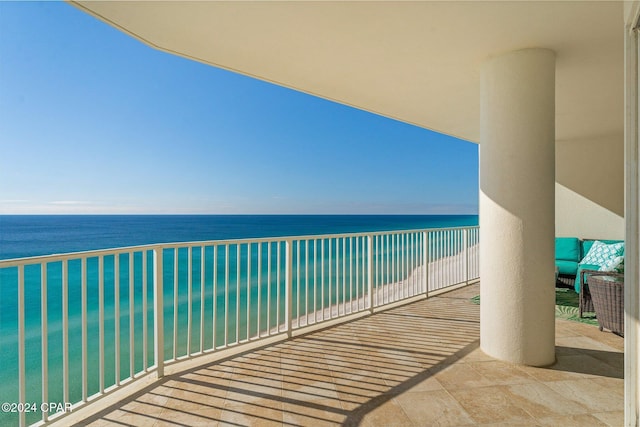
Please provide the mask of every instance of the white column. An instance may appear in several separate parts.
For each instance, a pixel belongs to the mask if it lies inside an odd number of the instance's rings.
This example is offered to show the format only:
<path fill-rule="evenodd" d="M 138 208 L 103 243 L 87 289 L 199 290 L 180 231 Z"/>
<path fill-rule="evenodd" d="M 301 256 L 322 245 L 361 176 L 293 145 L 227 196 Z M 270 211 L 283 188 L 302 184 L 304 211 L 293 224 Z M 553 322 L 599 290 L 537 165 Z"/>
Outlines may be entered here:
<path fill-rule="evenodd" d="M 495 358 L 515 363 L 536 366 L 550 365 L 555 362 L 554 271 L 555 195 L 555 53 L 545 49 L 526 49 L 508 53 L 490 59 L 482 66 L 481 81 L 480 205 L 481 255 L 480 259 L 481 295 L 481 347 L 484 352 Z"/>

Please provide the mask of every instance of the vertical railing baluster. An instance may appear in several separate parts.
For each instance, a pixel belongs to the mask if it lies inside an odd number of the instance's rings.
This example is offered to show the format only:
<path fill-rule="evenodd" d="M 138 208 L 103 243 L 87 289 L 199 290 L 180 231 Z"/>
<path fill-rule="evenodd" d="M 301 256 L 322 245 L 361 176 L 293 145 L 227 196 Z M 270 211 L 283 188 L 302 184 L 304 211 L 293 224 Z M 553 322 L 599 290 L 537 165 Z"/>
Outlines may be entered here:
<path fill-rule="evenodd" d="M 425 231 L 422 234 L 422 253 L 423 257 L 422 261 L 424 270 L 423 280 L 424 291 L 425 297 L 428 297 L 429 289 L 429 233 Z"/>
<path fill-rule="evenodd" d="M 308 314 L 309 314 L 308 308 L 309 304 L 309 246 L 309 240 L 305 240 L 305 325 L 309 325 L 309 318 Z"/>
<path fill-rule="evenodd" d="M 363 253 L 362 256 L 355 265 L 356 270 L 362 267 L 363 274 L 363 278 L 360 282 L 356 282 L 355 288 L 357 304 L 356 307 L 357 311 L 365 310 L 366 306 L 365 291 L 368 287 L 368 283 L 370 275 L 370 269 L 368 264 L 369 258 L 368 236 L 355 237 L 356 246 L 361 244 Z M 360 308 L 360 302 L 362 299 L 362 308 Z M 358 264 L 359 261 L 360 267 Z"/>
<path fill-rule="evenodd" d="M 241 278 L 241 245 L 239 242 L 236 246 L 236 308 L 235 331 L 236 332 L 235 339 L 236 344 L 240 342 L 240 337 L 239 333 L 240 325 L 240 316 Z"/>
<path fill-rule="evenodd" d="M 69 342 L 68 303 L 68 260 L 64 260 L 62 263 L 62 341 L 63 367 L 63 402 L 69 402 Z"/>
<path fill-rule="evenodd" d="M 82 366 L 82 399 L 85 403 L 88 398 L 88 367 L 87 330 L 87 259 L 82 257 L 81 266 L 81 309 L 82 335 L 81 340 L 82 346 L 81 350 Z"/>
<path fill-rule="evenodd" d="M 346 252 L 346 237 L 343 237 L 342 240 L 343 245 L 342 246 L 342 258 L 343 262 L 342 269 L 342 275 L 343 281 L 342 279 L 343 307 L 343 315 L 347 315 L 346 308 L 347 293 L 346 290 L 346 257 L 347 259 Z M 351 298 L 348 299 L 351 300 Z"/>
<path fill-rule="evenodd" d="M 258 244 L 258 251 L 257 255 L 258 259 L 257 268 L 257 284 L 258 288 L 257 295 L 258 293 L 257 302 L 257 338 L 259 339 L 261 336 L 261 330 L 260 326 L 261 316 L 261 303 L 262 295 L 261 291 L 262 271 L 262 244 L 260 241 Z"/>
<path fill-rule="evenodd" d="M 25 405 L 26 401 L 26 362 L 25 339 L 25 271 L 24 273 L 25 268 L 22 263 L 18 268 L 18 348 L 18 403 Z M 19 417 L 19 426 L 22 427 L 26 426 L 26 411 L 18 411 Z"/>
<path fill-rule="evenodd" d="M 178 311 L 179 302 L 178 298 L 179 266 L 179 249 L 177 246 L 174 250 L 174 269 L 173 273 L 174 277 L 173 283 L 174 287 L 173 300 L 173 360 L 177 359 L 178 355 L 177 353 L 178 345 Z"/>
<path fill-rule="evenodd" d="M 405 236 L 406 238 L 406 233 L 399 234 L 400 258 L 400 270 L 401 274 L 400 281 L 401 285 L 400 290 L 400 298 L 398 299 L 406 298 L 405 286 L 406 286 L 405 280 L 406 274 L 406 258 L 405 249 L 406 241 Z"/>
<path fill-rule="evenodd" d="M 313 303 L 314 323 L 316 323 L 318 319 L 317 318 L 317 287 L 318 281 L 317 272 L 318 260 L 317 243 L 318 239 L 314 239 L 313 253 L 314 259 L 314 263 L 313 268 L 314 276 L 313 285 L 314 289 L 313 296 Z"/>
<path fill-rule="evenodd" d="M 416 245 L 416 234 L 412 232 L 410 235 L 410 260 L 411 282 L 411 295 L 414 296 L 417 294 L 416 289 Z"/>
<path fill-rule="evenodd" d="M 115 384 L 119 386 L 120 384 L 120 277 L 119 262 L 120 254 L 116 253 L 114 256 L 114 329 L 115 369 Z"/>
<path fill-rule="evenodd" d="M 135 328 L 135 312 L 134 305 L 135 301 L 134 296 L 134 252 L 128 253 L 129 259 L 129 333 L 130 377 L 133 378 L 135 373 L 135 342 L 134 338 Z"/>
<path fill-rule="evenodd" d="M 148 371 L 148 324 L 147 320 L 148 308 L 148 273 L 147 269 L 148 267 L 147 263 L 148 253 L 145 249 L 142 252 L 142 322 L 143 344 L 143 371 Z"/>
<path fill-rule="evenodd" d="M 218 246 L 214 244 L 213 249 L 213 285 L 212 308 L 212 348 L 215 352 L 216 348 L 217 326 L 217 321 L 218 309 L 217 305 L 218 295 L 217 293 L 218 275 L 217 267 L 218 263 Z"/>
<path fill-rule="evenodd" d="M 374 260 L 373 241 L 374 237 L 372 235 L 368 235 L 367 237 L 368 255 L 367 253 L 368 265 L 368 284 L 367 282 L 368 291 L 369 309 L 373 314 L 374 306 L 374 269 Z"/>
<path fill-rule="evenodd" d="M 332 257 L 332 245 L 331 238 L 329 238 L 328 241 L 328 296 L 329 298 L 328 303 L 329 315 L 329 319 L 333 319 L 333 312 L 332 289 L 332 264 L 333 266 Z"/>
<path fill-rule="evenodd" d="M 322 312 L 321 320 L 325 320 L 324 305 L 324 301 L 325 291 L 324 293 L 325 285 L 325 269 L 324 265 L 325 251 L 325 239 L 322 239 L 321 242 L 321 314 Z"/>
<path fill-rule="evenodd" d="M 204 343 L 205 339 L 205 277 L 205 247 L 203 244 L 200 248 L 200 339 L 200 353 L 203 353 L 205 349 Z"/>
<path fill-rule="evenodd" d="M 193 256 L 193 247 L 188 247 L 187 250 L 187 333 L 186 356 L 190 358 L 191 352 L 192 337 L 193 321 L 192 305 L 193 303 L 193 262 L 192 264 Z"/>
<path fill-rule="evenodd" d="M 155 248 L 153 251 L 154 275 L 153 287 L 154 313 L 154 358 L 156 369 L 157 377 L 161 379 L 164 375 L 164 314 L 163 291 L 163 248 Z M 174 254 L 177 256 L 177 249 Z"/>
<path fill-rule="evenodd" d="M 281 290 L 280 292 L 281 284 L 281 258 L 282 252 L 281 245 L 281 241 L 278 241 L 276 246 L 277 250 L 276 263 L 276 285 L 277 283 L 276 292 L 276 333 L 279 333 L 281 331 L 280 318 L 280 298 Z"/>
<path fill-rule="evenodd" d="M 397 285 L 398 279 L 398 266 L 397 268 L 398 261 L 397 246 L 398 234 L 392 234 L 392 268 L 393 298 L 393 302 L 397 301 L 398 297 L 398 289 Z"/>
<path fill-rule="evenodd" d="M 390 282 L 390 244 L 389 242 L 390 234 L 384 235 L 383 244 L 384 249 L 383 256 L 387 260 L 384 260 L 383 277 L 383 287 L 382 304 L 388 303 L 390 299 L 389 295 Z"/>
<path fill-rule="evenodd" d="M 247 245 L 247 302 L 246 306 L 247 310 L 247 314 L 246 321 L 247 325 L 246 338 L 248 342 L 251 336 L 250 333 L 251 317 L 250 319 L 251 309 L 251 270 L 252 256 L 251 252 L 252 244 L 250 241 Z"/>
<path fill-rule="evenodd" d="M 105 330 L 104 315 L 105 310 L 104 291 L 104 256 L 100 256 L 98 260 L 99 262 L 99 289 L 98 293 L 99 329 L 99 350 L 98 354 L 99 362 L 99 381 L 100 393 L 103 394 L 105 389 L 105 362 L 104 358 L 105 352 L 105 340 L 104 336 Z"/>
<path fill-rule="evenodd" d="M 452 235 L 452 230 L 446 230 L 446 241 L 445 258 L 447 267 L 447 271 L 446 275 L 448 280 L 446 286 L 451 285 L 453 280 L 453 269 L 454 265 L 452 257 L 452 248 L 453 244 Z"/>
<path fill-rule="evenodd" d="M 285 252 L 286 256 L 285 263 L 285 288 L 286 292 L 285 297 L 285 311 L 286 331 L 288 336 L 292 337 L 292 293 L 293 289 L 292 278 L 293 251 L 292 247 L 293 243 L 292 240 L 285 240 Z"/>
<path fill-rule="evenodd" d="M 371 296 L 373 304 L 369 305 L 372 310 L 375 305 L 380 303 L 378 292 L 379 285 L 380 287 L 382 272 L 381 274 L 382 262 L 381 240 L 382 236 L 381 235 L 373 236 L 374 248 L 374 252 L 372 258 L 374 262 L 374 279 L 372 289 L 375 295 Z"/>
<path fill-rule="evenodd" d="M 349 288 L 351 297 L 350 298 L 350 304 L 349 304 L 351 312 L 353 312 L 353 288 L 354 290 L 353 283 L 353 265 L 354 261 L 353 250 L 353 238 L 351 235 L 349 238 Z M 359 300 L 358 285 L 356 281 L 355 295 L 356 293 L 356 311 L 359 311 L 359 304 L 360 304 Z M 358 267 L 358 261 L 356 257 L 355 261 L 356 265 L 356 270 Z M 356 242 L 357 245 L 357 239 Z"/>
<path fill-rule="evenodd" d="M 42 379 L 42 402 L 49 402 L 48 395 L 48 315 L 47 282 L 47 262 L 41 264 L 41 357 Z M 48 411 L 42 411 L 42 422 L 48 422 Z"/>
<path fill-rule="evenodd" d="M 469 266 L 468 245 L 468 229 L 465 228 L 463 231 L 463 235 L 464 253 L 463 258 L 464 256 L 464 280 L 467 284 L 469 281 Z"/>
<path fill-rule="evenodd" d="M 296 246 L 296 254 L 297 252 L 296 259 L 296 282 L 297 296 L 296 298 L 297 302 L 296 307 L 296 311 L 297 327 L 300 328 L 301 318 L 301 294 L 300 290 L 301 290 L 300 284 L 301 280 L 300 269 L 300 252 L 301 240 L 298 240 Z"/>
<path fill-rule="evenodd" d="M 266 324 L 267 330 L 267 337 L 271 334 L 271 276 L 271 260 L 272 242 L 267 242 L 267 326 Z"/>
<path fill-rule="evenodd" d="M 226 243 L 225 248 L 225 302 L 225 306 L 224 329 L 224 347 L 228 346 L 228 340 L 229 318 L 229 257 L 230 245 Z"/>

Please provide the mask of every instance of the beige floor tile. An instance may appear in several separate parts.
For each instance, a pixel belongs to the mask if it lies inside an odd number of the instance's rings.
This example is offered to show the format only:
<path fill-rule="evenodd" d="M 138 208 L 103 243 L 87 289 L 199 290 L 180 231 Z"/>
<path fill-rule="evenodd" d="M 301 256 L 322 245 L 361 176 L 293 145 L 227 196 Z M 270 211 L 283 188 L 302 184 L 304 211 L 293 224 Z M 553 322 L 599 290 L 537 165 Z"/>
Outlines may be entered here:
<path fill-rule="evenodd" d="M 458 401 L 445 391 L 432 391 L 430 392 L 419 392 L 405 393 L 394 398 L 394 399 L 402 408 L 409 418 L 415 425 L 424 426 L 454 426 L 475 425 L 474 421 L 458 402 Z"/>
<path fill-rule="evenodd" d="M 380 405 L 376 406 L 371 405 L 371 408 L 368 407 L 362 411 L 364 414 L 359 425 L 363 425 L 369 427 L 383 426 L 388 427 L 409 427 L 415 425 L 409 418 L 405 412 L 399 404 L 393 400 L 389 400 Z"/>
<path fill-rule="evenodd" d="M 431 370 L 434 372 L 434 376 L 443 386 L 446 390 L 466 389 L 474 387 L 485 387 L 494 385 L 490 380 L 486 378 L 480 373 L 468 364 L 454 364 L 452 365 L 445 365 Z"/>
<path fill-rule="evenodd" d="M 514 404 L 510 399 L 510 394 L 506 392 L 504 387 L 499 386 L 495 387 L 483 387 L 464 390 L 456 390 L 450 391 L 451 395 L 455 398 L 476 423 L 482 423 L 496 422 L 500 423 L 509 424 L 527 422 L 532 422 L 533 418 L 524 410 L 520 407 Z"/>
<path fill-rule="evenodd" d="M 101 421 L 104 425 L 116 425 L 120 426 L 124 425 L 128 425 L 144 427 L 151 427 L 158 421 L 158 417 L 154 414 L 146 414 L 130 413 L 125 410 L 117 410 L 112 413 L 104 417 Z"/>
<path fill-rule="evenodd" d="M 603 412 L 608 411 L 623 410 L 624 391 L 621 389 L 614 389 L 605 387 L 588 379 L 584 380 L 563 381 L 544 383 L 549 387 L 566 398 L 586 406 L 593 412 Z"/>
<path fill-rule="evenodd" d="M 252 405 L 247 405 L 243 406 L 228 406 L 221 412 L 219 426 L 239 426 L 266 427 L 271 426 L 275 427 L 282 426 L 283 422 L 282 415 L 282 410 L 259 408 Z"/>
<path fill-rule="evenodd" d="M 96 420 L 87 422 L 82 425 L 85 427 L 108 427 L 117 426 L 117 424 L 113 421 L 101 418 Z"/>
<path fill-rule="evenodd" d="M 203 408 L 196 410 L 190 410 L 190 411 L 167 408 L 159 414 L 157 422 L 154 426 L 168 426 L 185 425 L 197 427 L 205 427 L 218 425 L 222 411 L 222 409 L 216 408 Z"/>
<path fill-rule="evenodd" d="M 479 340 L 469 345 L 469 346 L 466 350 L 468 351 L 458 359 L 458 362 L 463 363 L 476 362 L 487 361 L 491 361 L 496 360 L 489 356 L 482 351 L 479 347 Z"/>
<path fill-rule="evenodd" d="M 476 426 L 481 427 L 507 427 L 505 426 L 512 427 L 539 427 L 539 424 L 534 420 L 523 420 L 519 421 L 515 420 L 511 420 L 508 424 L 501 422 L 495 422 L 488 423 L 476 424 Z"/>
<path fill-rule="evenodd" d="M 589 380 L 593 382 L 605 387 L 624 392 L 624 378 L 617 378 L 601 377 L 599 378 L 593 378 Z"/>
<path fill-rule="evenodd" d="M 593 414 L 594 417 L 601 421 L 606 425 L 612 427 L 618 427 L 624 425 L 624 411 L 614 411 L 612 412 L 607 412 L 597 413 Z"/>
<path fill-rule="evenodd" d="M 513 364 L 495 360 L 491 361 L 473 362 L 467 364 L 492 383 L 497 385 L 502 384 L 514 384 L 525 383 L 534 381 L 534 378 L 529 375 L 517 366 Z"/>
<path fill-rule="evenodd" d="M 221 408 L 224 404 L 226 400 L 226 396 L 207 395 L 206 393 L 180 389 L 174 389 L 171 393 L 164 405 L 165 408 L 178 409 L 183 411 L 200 410 L 204 408 Z"/>
<path fill-rule="evenodd" d="M 282 397 L 286 399 L 292 399 L 298 401 L 314 401 L 331 399 L 339 402 L 336 387 L 332 380 L 328 380 L 326 381 L 311 381 L 298 384 L 292 384 L 288 383 L 286 387 L 282 390 Z"/>
<path fill-rule="evenodd" d="M 317 427 L 342 425 L 347 417 L 347 412 L 342 409 L 339 401 L 329 400 L 316 400 L 314 401 L 294 403 L 287 402 L 283 403 L 283 423 L 287 425 L 304 426 L 319 426 Z"/>
<path fill-rule="evenodd" d="M 584 405 L 575 402 L 563 396 L 541 383 L 520 384 L 505 386 L 504 390 L 508 395 L 513 404 L 518 406 L 535 418 L 572 415 L 585 414 L 590 412 L 589 408 Z"/>
<path fill-rule="evenodd" d="M 607 331 L 600 331 L 596 326 L 591 328 L 586 328 L 580 331 L 583 335 L 587 336 L 594 339 L 603 345 L 606 345 L 616 350 L 620 351 L 624 351 L 624 338 Z"/>
<path fill-rule="evenodd" d="M 562 355 L 557 355 L 557 362 L 552 366 L 543 368 L 531 367 L 520 367 L 523 371 L 540 381 L 546 382 L 551 381 L 561 381 L 588 378 L 592 378 L 600 376 L 615 377 L 621 376 L 619 370 L 588 355 L 581 353 L 580 354 Z"/>
<path fill-rule="evenodd" d="M 418 392 L 431 391 L 444 390 L 443 386 L 435 377 L 430 371 L 429 371 L 422 375 L 417 378 L 414 378 L 410 381 L 406 383 L 401 384 L 400 386 L 390 390 L 389 392 L 395 393 L 402 392 Z"/>
<path fill-rule="evenodd" d="M 592 427 L 607 426 L 602 421 L 592 415 L 573 415 L 569 416 L 545 417 L 536 420 L 538 425 L 542 426 L 555 427 L 561 426 L 564 427 Z"/>
<path fill-rule="evenodd" d="M 618 352 L 616 348 L 609 345 L 600 340 L 597 340 L 588 336 L 580 335 L 581 336 L 568 337 L 556 338 L 556 345 L 569 348 L 579 349 L 600 350 L 608 352 Z"/>

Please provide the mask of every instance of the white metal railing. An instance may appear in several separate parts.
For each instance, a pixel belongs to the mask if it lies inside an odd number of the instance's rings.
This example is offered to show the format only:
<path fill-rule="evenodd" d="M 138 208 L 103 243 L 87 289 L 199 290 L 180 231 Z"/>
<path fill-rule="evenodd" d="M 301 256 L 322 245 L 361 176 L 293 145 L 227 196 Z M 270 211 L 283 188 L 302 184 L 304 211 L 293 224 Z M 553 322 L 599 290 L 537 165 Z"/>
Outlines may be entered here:
<path fill-rule="evenodd" d="M 163 376 L 167 364 L 274 336 L 285 338 L 295 332 L 331 320 L 368 312 L 479 278 L 479 227 L 460 227 L 443 229 L 231 240 L 152 245 L 0 261 L 0 400 L 14 405 L 0 411 L 0 425 L 44 424 L 63 415 L 65 411 L 84 405 L 150 372 Z"/>

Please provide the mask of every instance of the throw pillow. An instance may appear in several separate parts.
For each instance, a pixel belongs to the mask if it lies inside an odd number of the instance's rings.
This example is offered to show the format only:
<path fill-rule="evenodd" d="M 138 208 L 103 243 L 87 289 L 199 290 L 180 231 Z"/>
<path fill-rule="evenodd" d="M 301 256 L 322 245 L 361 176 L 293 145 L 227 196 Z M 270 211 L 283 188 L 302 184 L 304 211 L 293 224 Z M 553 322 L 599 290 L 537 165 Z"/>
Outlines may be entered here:
<path fill-rule="evenodd" d="M 617 272 L 620 266 L 624 261 L 624 257 L 623 256 L 619 256 L 611 259 L 604 264 L 599 268 L 599 271 L 611 272 L 615 271 Z"/>
<path fill-rule="evenodd" d="M 600 241 L 595 241 L 587 254 L 580 262 L 580 264 L 590 264 L 602 266 L 614 258 L 622 256 L 624 251 L 624 244 L 623 242 L 612 244 L 606 244 Z"/>

